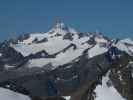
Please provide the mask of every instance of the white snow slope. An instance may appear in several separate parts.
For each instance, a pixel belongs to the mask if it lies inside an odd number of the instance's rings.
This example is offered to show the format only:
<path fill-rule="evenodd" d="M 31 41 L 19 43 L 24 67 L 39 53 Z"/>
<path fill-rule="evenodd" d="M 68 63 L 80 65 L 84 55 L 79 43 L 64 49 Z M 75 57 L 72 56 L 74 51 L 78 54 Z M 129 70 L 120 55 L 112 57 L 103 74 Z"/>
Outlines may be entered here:
<path fill-rule="evenodd" d="M 130 55 L 133 56 L 133 41 L 131 39 L 127 38 L 127 39 L 120 40 L 116 45 L 117 48 L 123 51 L 124 51 Z"/>
<path fill-rule="evenodd" d="M 127 100 L 123 98 L 117 91 L 114 87 L 113 85 L 109 87 L 107 84 L 107 83 L 109 80 L 109 75 L 108 77 L 109 73 L 109 71 L 105 77 L 103 77 L 102 81 L 102 85 L 98 85 L 95 90 L 96 96 L 95 100 Z"/>
<path fill-rule="evenodd" d="M 0 100 L 32 100 L 27 96 L 23 95 L 12 91 L 7 89 L 1 88 L 0 89 Z"/>
<path fill-rule="evenodd" d="M 94 56 L 99 55 L 106 52 L 107 50 L 107 48 L 105 47 L 100 47 L 101 44 L 106 44 L 107 42 L 107 40 L 100 36 L 95 36 L 95 40 L 97 44 L 90 44 L 86 43 L 92 36 L 92 34 L 87 36 L 85 36 L 81 38 L 80 39 L 78 33 L 75 29 L 68 27 L 67 27 L 62 23 L 57 23 L 51 30 L 46 33 L 32 33 L 28 39 L 24 40 L 21 43 L 20 41 L 16 44 L 12 45 L 12 47 L 23 55 L 23 56 L 27 56 L 31 54 L 36 54 L 36 53 L 41 51 L 44 50 L 49 54 L 51 55 L 61 51 L 62 50 L 67 47 L 71 44 L 77 45 L 76 46 L 77 49 L 74 50 L 73 47 L 70 48 L 64 52 L 59 53 L 56 57 L 57 58 L 41 58 L 33 59 L 29 60 L 28 64 L 29 68 L 36 67 L 42 67 L 47 64 L 51 63 L 54 67 L 53 69 L 60 65 L 62 65 L 70 62 L 78 57 L 82 55 L 83 51 L 89 48 L 92 48 L 88 51 L 89 58 L 93 57 Z M 73 40 L 63 39 L 64 35 L 68 34 L 66 33 L 72 33 Z M 48 40 L 47 42 L 35 43 L 32 42 L 32 41 L 37 38 L 39 40 L 41 40 L 45 38 L 49 39 Z M 60 36 L 55 36 L 58 34 L 60 34 Z"/>

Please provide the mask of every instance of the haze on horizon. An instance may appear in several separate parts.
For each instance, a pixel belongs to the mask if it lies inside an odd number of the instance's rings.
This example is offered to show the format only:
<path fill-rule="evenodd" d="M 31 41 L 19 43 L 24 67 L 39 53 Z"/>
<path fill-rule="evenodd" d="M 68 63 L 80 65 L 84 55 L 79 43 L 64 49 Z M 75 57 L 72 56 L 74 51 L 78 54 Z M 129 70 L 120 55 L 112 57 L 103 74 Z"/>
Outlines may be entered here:
<path fill-rule="evenodd" d="M 98 30 L 106 35 L 106 36 L 118 38 L 122 38 L 129 37 L 133 39 L 133 6 L 132 7 L 133 1 L 131 0 L 0 0 L 0 41 L 1 41 L 10 37 L 13 37 L 20 34 L 34 32 L 47 32 L 53 25 L 57 20 L 61 20 L 62 21 L 69 26 L 73 27 L 79 31 L 82 32 L 94 32 Z"/>

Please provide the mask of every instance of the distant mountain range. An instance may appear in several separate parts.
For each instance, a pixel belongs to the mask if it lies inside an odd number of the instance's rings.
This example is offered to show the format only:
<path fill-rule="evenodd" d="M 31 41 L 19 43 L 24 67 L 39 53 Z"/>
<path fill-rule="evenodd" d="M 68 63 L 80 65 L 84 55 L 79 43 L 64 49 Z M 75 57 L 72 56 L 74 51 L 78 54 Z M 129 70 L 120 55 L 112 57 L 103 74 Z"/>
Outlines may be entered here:
<path fill-rule="evenodd" d="M 63 23 L 56 23 L 51 30 L 45 33 L 36 33 L 24 34 L 15 39 L 10 39 L 0 43 L 0 87 L 9 89 L 13 91 L 18 92 L 30 96 L 31 98 L 36 97 L 59 96 L 70 96 L 72 100 L 133 100 L 133 40 L 130 39 L 130 37 L 122 40 L 118 39 L 111 39 L 98 32 L 94 33 L 85 33 L 79 32 L 72 28 L 67 26 Z"/>

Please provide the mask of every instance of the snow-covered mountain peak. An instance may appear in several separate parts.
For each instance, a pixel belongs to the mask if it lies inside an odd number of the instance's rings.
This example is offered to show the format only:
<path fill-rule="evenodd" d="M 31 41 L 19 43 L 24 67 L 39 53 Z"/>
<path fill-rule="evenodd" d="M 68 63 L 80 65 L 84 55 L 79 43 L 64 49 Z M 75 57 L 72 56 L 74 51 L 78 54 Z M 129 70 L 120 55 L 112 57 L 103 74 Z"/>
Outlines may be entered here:
<path fill-rule="evenodd" d="M 54 28 L 58 28 L 62 29 L 66 28 L 66 25 L 62 22 L 57 22 L 54 27 Z"/>
<path fill-rule="evenodd" d="M 62 22 L 57 22 L 50 30 L 48 33 L 53 34 L 63 34 L 63 35 L 67 33 L 78 33 L 76 30 L 70 27 L 69 27 Z"/>
<path fill-rule="evenodd" d="M 78 56 L 82 55 L 82 52 L 88 48 L 93 47 L 95 48 L 93 49 L 102 49 L 102 46 L 104 50 L 102 50 L 102 52 L 105 51 L 108 44 L 108 40 L 101 34 L 97 33 L 84 33 L 78 32 L 74 29 L 68 26 L 61 22 L 57 22 L 48 32 L 44 33 L 32 33 L 27 36 L 25 37 L 27 38 L 18 39 L 18 42 L 12 45 L 11 47 L 13 47 L 16 51 L 20 52 L 23 56 L 28 56 L 32 54 L 36 55 L 35 54 L 44 50 L 45 51 L 50 55 L 58 54 L 62 54 L 61 52 L 66 49 L 68 49 L 65 51 L 69 51 L 68 55 L 67 52 L 63 53 L 63 54 L 68 56 L 69 55 L 75 54 L 76 56 L 77 58 L 77 54 L 74 53 L 77 53 L 77 51 L 79 55 Z M 70 51 L 69 46 L 76 47 L 76 49 L 75 50 L 71 50 Z M 95 56 L 95 53 L 92 55 Z M 89 55 L 91 54 L 88 55 L 91 57 L 93 57 Z M 94 46 L 97 45 L 96 47 Z M 94 51 L 96 50 L 91 50 Z M 58 55 L 57 57 L 59 57 Z M 71 56 L 70 58 L 72 58 Z M 100 53 L 101 55 L 101 52 Z"/>
<path fill-rule="evenodd" d="M 18 42 L 11 45 L 9 46 L 11 47 L 18 52 L 29 59 L 28 64 L 29 68 L 36 67 L 42 67 L 48 64 L 51 64 L 55 68 L 61 65 L 63 65 L 71 62 L 75 59 L 81 56 L 86 52 L 88 56 L 86 57 L 91 58 L 92 58 L 95 56 L 102 54 L 106 52 L 113 46 L 117 47 L 119 50 L 124 51 L 131 55 L 133 55 L 133 48 L 132 41 L 128 39 L 124 40 L 118 40 L 118 42 L 112 41 L 101 33 L 100 32 L 84 33 L 78 32 L 74 29 L 67 26 L 63 23 L 61 22 L 57 22 L 51 29 L 51 30 L 45 33 L 31 33 L 27 36 L 26 34 L 25 38 L 21 37 L 23 38 L 17 40 Z"/>

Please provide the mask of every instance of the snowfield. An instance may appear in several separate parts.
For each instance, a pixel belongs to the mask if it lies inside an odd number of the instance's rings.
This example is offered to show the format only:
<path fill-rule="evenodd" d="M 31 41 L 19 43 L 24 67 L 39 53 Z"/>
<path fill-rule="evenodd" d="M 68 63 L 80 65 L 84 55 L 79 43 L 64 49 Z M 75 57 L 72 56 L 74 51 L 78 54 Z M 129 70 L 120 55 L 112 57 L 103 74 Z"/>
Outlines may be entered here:
<path fill-rule="evenodd" d="M 132 55 L 133 53 L 133 41 L 129 39 L 123 39 L 125 40 L 121 40 L 115 45 L 118 49 L 127 53 L 130 55 Z"/>
<path fill-rule="evenodd" d="M 64 99 L 69 100 L 71 99 L 71 96 L 63 96 Z"/>
<path fill-rule="evenodd" d="M 89 58 L 91 58 L 98 55 L 102 54 L 108 51 L 108 49 L 104 47 L 100 47 L 100 45 L 98 44 L 96 45 L 92 48 L 89 50 L 88 51 Z"/>
<path fill-rule="evenodd" d="M 102 85 L 98 85 L 95 90 L 96 96 L 95 100 L 127 100 L 123 98 L 114 87 L 113 85 L 109 87 L 107 84 L 107 83 L 109 80 L 109 75 L 108 77 L 109 73 L 109 71 L 105 77 L 103 77 L 102 81 Z"/>
<path fill-rule="evenodd" d="M 27 96 L 23 95 L 12 91 L 7 89 L 1 88 L 0 89 L 0 100 L 32 100 Z"/>
<path fill-rule="evenodd" d="M 65 52 L 62 52 L 55 57 L 57 58 L 46 58 L 32 59 L 29 61 L 28 66 L 29 68 L 36 67 L 44 67 L 42 66 L 49 64 L 50 62 L 53 66 L 53 70 L 54 69 L 60 65 L 62 65 L 70 62 L 83 54 L 81 53 L 83 52 L 85 48 L 88 48 L 86 46 L 82 48 L 78 48 L 77 50 L 73 50 L 72 48 L 68 48 L 70 49 Z"/>
<path fill-rule="evenodd" d="M 40 51 L 45 50 L 50 54 L 53 54 L 63 49 L 69 45 L 71 43 L 67 40 L 65 40 L 63 41 L 61 37 L 56 37 L 54 38 L 50 38 L 48 42 L 44 43 L 46 42 L 42 43 L 35 44 L 37 43 L 28 44 L 24 44 L 20 43 L 15 45 L 14 47 L 17 51 L 21 53 L 25 56 L 27 56 L 31 54 L 34 54 Z"/>

